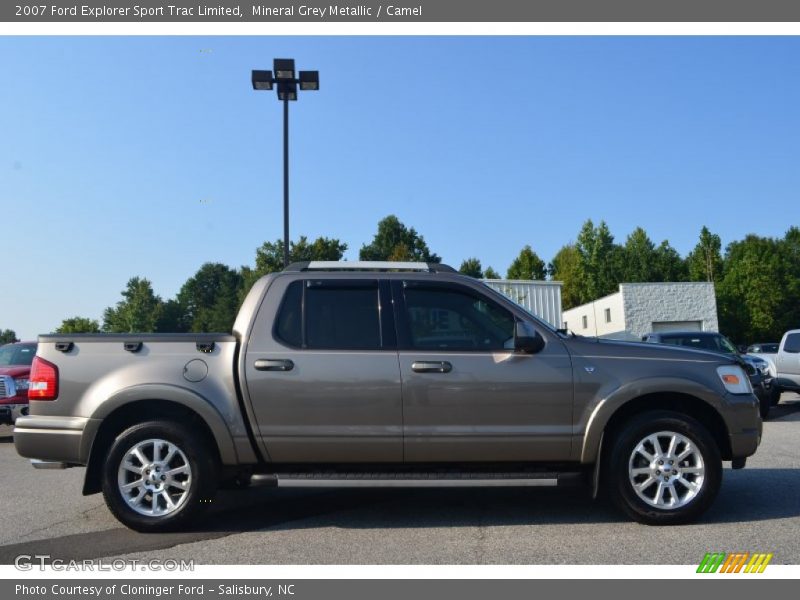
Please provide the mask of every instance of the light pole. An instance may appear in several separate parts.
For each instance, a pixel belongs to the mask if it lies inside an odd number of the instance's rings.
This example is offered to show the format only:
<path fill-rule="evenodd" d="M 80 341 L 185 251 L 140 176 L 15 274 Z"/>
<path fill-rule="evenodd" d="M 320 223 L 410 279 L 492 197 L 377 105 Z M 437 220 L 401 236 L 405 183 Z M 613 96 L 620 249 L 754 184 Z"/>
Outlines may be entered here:
<path fill-rule="evenodd" d="M 276 87 L 278 100 L 283 102 L 283 156 L 284 166 L 283 170 L 284 188 L 284 238 L 283 251 L 285 268 L 289 263 L 289 182 L 288 129 L 289 125 L 288 112 L 289 101 L 297 101 L 298 93 L 298 85 L 300 90 L 313 91 L 319 89 L 319 71 L 301 71 L 296 75 L 294 63 L 294 59 L 273 59 L 273 71 L 252 70 L 252 86 L 255 91 L 270 90 Z"/>

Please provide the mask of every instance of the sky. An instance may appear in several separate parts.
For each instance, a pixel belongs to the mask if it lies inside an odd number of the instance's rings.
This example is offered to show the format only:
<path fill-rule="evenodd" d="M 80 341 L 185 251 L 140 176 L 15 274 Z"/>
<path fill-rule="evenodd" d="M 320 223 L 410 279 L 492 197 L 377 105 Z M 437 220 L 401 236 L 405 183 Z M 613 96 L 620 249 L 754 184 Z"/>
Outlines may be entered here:
<path fill-rule="evenodd" d="M 254 264 L 255 249 L 265 241 L 282 238 L 282 118 L 275 92 L 254 92 L 250 83 L 250 69 L 270 69 L 274 57 L 295 57 L 298 69 L 320 70 L 321 91 L 304 93 L 290 108 L 291 236 L 331 236 L 348 243 L 347 259 L 357 259 L 360 246 L 371 241 L 380 219 L 392 213 L 423 235 L 430 248 L 454 267 L 473 255 L 502 273 L 527 243 L 546 261 L 575 238 L 585 219 L 605 220 L 620 243 L 638 225 L 657 243 L 666 238 L 683 256 L 692 249 L 704 224 L 728 243 L 751 233 L 776 237 L 800 222 L 800 37 L 170 37 L 0 37 L 0 241 L 3 257 L 0 284 L 0 329 L 11 328 L 24 340 L 54 330 L 64 318 L 80 315 L 101 320 L 103 309 L 116 303 L 131 276 L 150 278 L 157 294 L 168 300 L 204 262 L 221 262 L 234 267 Z"/>

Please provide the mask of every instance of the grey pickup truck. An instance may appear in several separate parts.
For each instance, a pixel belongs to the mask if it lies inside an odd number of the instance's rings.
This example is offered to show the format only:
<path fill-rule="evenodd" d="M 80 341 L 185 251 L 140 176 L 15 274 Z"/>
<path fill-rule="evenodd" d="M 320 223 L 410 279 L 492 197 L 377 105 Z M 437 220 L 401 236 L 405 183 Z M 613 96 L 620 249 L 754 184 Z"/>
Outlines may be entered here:
<path fill-rule="evenodd" d="M 747 375 L 732 359 L 708 352 L 651 344 L 615 342 L 557 331 L 488 286 L 440 264 L 410 263 L 300 263 L 260 279 L 246 297 L 231 334 L 40 335 L 29 383 L 30 416 L 18 418 L 13 438 L 18 452 L 40 468 L 86 467 L 83 494 L 103 493 L 109 509 L 124 524 L 141 532 L 181 528 L 202 511 L 218 488 L 260 484 L 283 486 L 556 486 L 582 484 L 596 495 L 602 491 L 633 519 L 648 524 L 675 524 L 695 519 L 710 506 L 721 485 L 723 460 L 740 469 L 759 446 L 763 424 Z"/>

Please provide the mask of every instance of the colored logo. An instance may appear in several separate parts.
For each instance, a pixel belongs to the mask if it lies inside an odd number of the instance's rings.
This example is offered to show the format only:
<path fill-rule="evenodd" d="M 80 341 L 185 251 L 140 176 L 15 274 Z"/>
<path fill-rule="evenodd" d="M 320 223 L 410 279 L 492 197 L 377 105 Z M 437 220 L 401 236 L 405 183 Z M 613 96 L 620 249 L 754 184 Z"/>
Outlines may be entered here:
<path fill-rule="evenodd" d="M 696 573 L 763 573 L 773 556 L 773 553 L 735 553 L 727 554 L 720 551 L 715 553 L 706 553 L 703 559 L 697 569 Z"/>

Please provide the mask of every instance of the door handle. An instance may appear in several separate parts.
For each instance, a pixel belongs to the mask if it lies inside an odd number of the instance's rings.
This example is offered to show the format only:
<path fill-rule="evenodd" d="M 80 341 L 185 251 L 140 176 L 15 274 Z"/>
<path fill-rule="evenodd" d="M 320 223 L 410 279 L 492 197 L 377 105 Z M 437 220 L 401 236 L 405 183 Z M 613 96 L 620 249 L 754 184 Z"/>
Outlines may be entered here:
<path fill-rule="evenodd" d="M 261 371 L 289 371 L 293 369 L 294 365 L 293 361 L 286 359 L 259 359 L 254 362 L 254 369 Z"/>
<path fill-rule="evenodd" d="M 412 371 L 420 373 L 449 373 L 452 369 L 452 364 L 446 361 L 416 361 L 412 363 Z"/>

